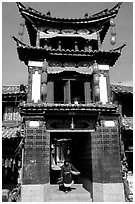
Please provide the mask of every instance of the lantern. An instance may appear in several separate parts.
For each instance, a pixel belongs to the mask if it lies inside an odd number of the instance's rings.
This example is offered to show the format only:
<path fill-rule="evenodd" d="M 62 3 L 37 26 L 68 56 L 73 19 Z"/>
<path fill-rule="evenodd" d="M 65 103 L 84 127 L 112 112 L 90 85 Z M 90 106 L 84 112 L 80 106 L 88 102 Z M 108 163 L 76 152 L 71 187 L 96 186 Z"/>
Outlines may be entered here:
<path fill-rule="evenodd" d="M 24 33 L 24 27 L 21 23 L 18 34 L 22 36 Z"/>
<path fill-rule="evenodd" d="M 100 91 L 99 86 L 96 85 L 94 88 L 95 97 L 99 97 L 100 95 Z"/>
<path fill-rule="evenodd" d="M 99 83 L 99 75 L 98 74 L 94 74 L 94 79 L 93 77 L 94 85 L 98 85 Z"/>
<path fill-rule="evenodd" d="M 41 89 L 41 94 L 44 96 L 48 95 L 47 94 L 47 84 L 42 84 Z"/>
<path fill-rule="evenodd" d="M 113 26 L 111 29 L 111 34 L 112 36 L 116 35 L 116 30 Z"/>
<path fill-rule="evenodd" d="M 21 37 L 24 33 L 25 20 L 22 18 L 20 24 L 19 35 L 21 35 Z"/>
<path fill-rule="evenodd" d="M 43 83 L 47 83 L 47 73 L 46 72 L 42 72 L 41 77 L 41 82 Z"/>
<path fill-rule="evenodd" d="M 42 71 L 47 72 L 48 62 L 45 60 L 44 60 L 42 68 Z"/>
<path fill-rule="evenodd" d="M 114 45 L 116 42 L 116 37 L 115 36 L 111 36 L 111 39 L 110 40 L 112 45 Z"/>
<path fill-rule="evenodd" d="M 115 23 L 113 18 L 111 18 L 110 21 L 110 26 L 113 27 L 115 26 Z"/>
<path fill-rule="evenodd" d="M 99 70 L 98 65 L 96 62 L 94 62 L 93 67 L 93 71 L 94 73 L 98 73 Z"/>

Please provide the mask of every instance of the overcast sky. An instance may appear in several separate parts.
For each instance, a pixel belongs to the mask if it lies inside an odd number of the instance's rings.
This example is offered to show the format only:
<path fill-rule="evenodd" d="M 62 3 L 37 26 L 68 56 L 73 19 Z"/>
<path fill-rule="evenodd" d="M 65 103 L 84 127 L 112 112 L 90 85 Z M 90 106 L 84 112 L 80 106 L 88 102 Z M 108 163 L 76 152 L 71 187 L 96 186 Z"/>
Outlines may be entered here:
<path fill-rule="evenodd" d="M 17 6 L 15 2 L 3 2 L 2 5 L 2 81 L 3 85 L 12 85 L 27 84 L 27 66 L 22 62 L 20 62 L 17 53 L 16 45 L 11 37 L 14 35 L 18 38 L 18 33 L 20 21 L 21 17 Z M 120 46 L 124 43 L 128 45 L 123 48 L 121 57 L 118 60 L 114 66 L 110 68 L 110 77 L 111 83 L 115 83 L 121 82 L 126 85 L 132 85 L 133 77 L 133 2 L 123 2 L 120 9 L 118 14 L 115 19 L 116 25 L 116 43 L 113 47 L 110 43 L 110 29 L 108 32 L 102 46 L 102 50 L 108 50 L 116 48 Z M 88 12 L 89 16 L 100 11 L 107 8 L 110 9 L 117 3 L 115 2 L 25 2 L 23 3 L 25 6 L 29 6 L 43 13 L 50 11 L 53 17 L 76 18 L 84 17 L 84 13 Z M 24 39 L 24 43 L 29 44 L 27 30 L 25 29 Z"/>

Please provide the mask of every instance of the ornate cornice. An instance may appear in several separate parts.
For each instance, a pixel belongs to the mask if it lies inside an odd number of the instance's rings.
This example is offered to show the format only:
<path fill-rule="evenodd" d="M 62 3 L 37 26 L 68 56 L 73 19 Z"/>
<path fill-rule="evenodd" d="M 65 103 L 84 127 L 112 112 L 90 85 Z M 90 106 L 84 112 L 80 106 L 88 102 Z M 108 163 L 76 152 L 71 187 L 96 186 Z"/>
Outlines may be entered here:
<path fill-rule="evenodd" d="M 109 104 L 104 105 L 101 103 L 82 104 L 74 105 L 76 104 L 56 104 L 38 103 L 27 103 L 24 102 L 20 103 L 20 110 L 22 114 L 30 114 L 35 113 L 41 115 L 49 111 L 59 111 L 63 112 L 72 111 L 81 111 L 81 112 L 85 111 L 89 111 L 94 113 L 99 112 L 117 113 L 117 106 L 113 104 L 107 103 Z"/>

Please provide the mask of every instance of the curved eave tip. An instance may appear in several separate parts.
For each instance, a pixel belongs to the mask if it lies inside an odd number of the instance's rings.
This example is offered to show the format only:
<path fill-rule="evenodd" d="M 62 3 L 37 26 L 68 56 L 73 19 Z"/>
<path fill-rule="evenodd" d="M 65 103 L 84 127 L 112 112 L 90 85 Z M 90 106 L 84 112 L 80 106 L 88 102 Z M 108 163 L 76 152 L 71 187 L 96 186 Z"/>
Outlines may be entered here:
<path fill-rule="evenodd" d="M 20 8 L 25 9 L 26 8 L 22 3 L 18 2 L 16 2 L 17 6 Z"/>
<path fill-rule="evenodd" d="M 117 3 L 114 7 L 109 10 L 110 11 L 114 11 L 120 9 L 120 7 L 123 2 L 118 2 L 120 3 Z"/>

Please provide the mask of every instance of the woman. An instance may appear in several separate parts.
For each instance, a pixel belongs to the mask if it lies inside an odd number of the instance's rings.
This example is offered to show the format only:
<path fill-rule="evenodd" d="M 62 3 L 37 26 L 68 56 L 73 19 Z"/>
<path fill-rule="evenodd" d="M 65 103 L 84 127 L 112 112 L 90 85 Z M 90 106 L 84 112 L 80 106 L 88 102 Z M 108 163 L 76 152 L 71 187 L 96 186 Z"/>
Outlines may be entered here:
<path fill-rule="evenodd" d="M 67 159 L 64 161 L 64 165 L 62 166 L 61 173 L 61 177 L 63 182 L 64 188 L 65 193 L 67 193 L 71 190 L 71 186 L 73 183 L 73 181 L 72 174 L 77 175 L 81 174 L 80 173 L 76 168 L 75 170 L 75 167 L 71 164 L 69 159 Z"/>

